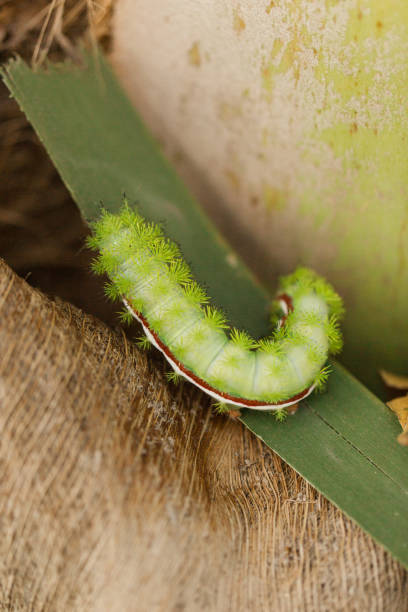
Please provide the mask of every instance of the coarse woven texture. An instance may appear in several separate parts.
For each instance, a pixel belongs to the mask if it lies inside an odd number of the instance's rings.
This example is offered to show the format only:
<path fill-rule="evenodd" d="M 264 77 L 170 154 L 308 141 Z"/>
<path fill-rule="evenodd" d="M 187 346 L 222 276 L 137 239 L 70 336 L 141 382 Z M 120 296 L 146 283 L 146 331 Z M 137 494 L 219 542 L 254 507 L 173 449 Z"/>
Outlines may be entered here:
<path fill-rule="evenodd" d="M 211 414 L 206 397 L 188 385 L 177 390 L 167 384 L 162 369 L 126 341 L 125 337 L 62 301 L 50 301 L 14 274 L 4 263 L 0 263 L 0 517 L 0 609 L 9 612 L 30 610 L 121 612 L 164 610 L 240 610 L 399 611 L 408 609 L 408 575 L 394 559 L 315 491 L 239 423 Z"/>
<path fill-rule="evenodd" d="M 107 295 L 113 300 L 125 298 L 131 312 L 137 316 L 142 315 L 170 352 L 177 373 L 180 363 L 209 385 L 214 392 L 229 394 L 237 399 L 243 398 L 269 404 L 286 401 L 314 386 L 321 388 L 326 382 L 329 370 L 323 367 L 330 353 L 338 353 L 343 345 L 338 323 L 344 309 L 341 298 L 327 282 L 310 269 L 299 268 L 292 274 L 281 279 L 277 297 L 279 310 L 279 294 L 284 294 L 290 301 L 290 310 L 277 315 L 281 323 L 269 338 L 256 341 L 243 330 L 230 327 L 223 313 L 212 305 L 208 305 L 209 299 L 205 292 L 193 279 L 193 275 L 176 244 L 165 236 L 159 225 L 148 222 L 125 202 L 118 215 L 103 211 L 98 221 L 93 224 L 94 233 L 88 240 L 88 245 L 99 252 L 93 266 L 95 272 L 109 275 L 111 282 L 106 285 Z"/>

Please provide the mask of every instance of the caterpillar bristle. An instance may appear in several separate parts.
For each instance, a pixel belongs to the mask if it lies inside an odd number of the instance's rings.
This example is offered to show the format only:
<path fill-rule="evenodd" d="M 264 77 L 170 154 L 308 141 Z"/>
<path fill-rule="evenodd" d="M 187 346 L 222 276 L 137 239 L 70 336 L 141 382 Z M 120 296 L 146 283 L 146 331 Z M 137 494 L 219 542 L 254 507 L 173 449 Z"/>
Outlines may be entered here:
<path fill-rule="evenodd" d="M 212 403 L 214 410 L 217 414 L 225 414 L 229 412 L 230 410 L 229 406 L 227 403 L 220 401 L 216 401 Z"/>
<path fill-rule="evenodd" d="M 287 338 L 288 332 L 287 333 L 288 328 L 286 322 L 285 323 L 281 325 L 278 329 L 275 330 L 271 339 L 275 344 L 279 344 L 281 343 Z M 270 340 L 269 338 L 264 339 L 266 340 Z M 263 339 L 258 342 L 261 343 Z"/>
<path fill-rule="evenodd" d="M 287 289 L 295 285 L 302 288 L 309 287 L 314 283 L 317 278 L 316 273 L 310 269 L 302 266 L 298 266 L 292 274 L 280 278 L 279 281 L 283 289 Z"/>
<path fill-rule="evenodd" d="M 95 257 L 91 262 L 91 266 L 90 264 L 91 269 L 95 274 L 100 275 L 104 273 L 105 272 L 103 264 L 101 261 L 100 257 Z"/>
<path fill-rule="evenodd" d="M 124 309 L 118 313 L 120 321 L 124 324 L 127 325 L 131 325 L 134 319 L 133 315 L 132 314 L 129 310 L 125 309 Z"/>
<path fill-rule="evenodd" d="M 297 315 L 294 319 L 303 324 L 312 326 L 317 325 L 321 325 L 322 321 L 322 316 L 317 311 L 313 310 L 309 311 L 307 310 L 301 313 L 293 313 Z"/>
<path fill-rule="evenodd" d="M 114 283 L 116 287 L 118 293 L 118 297 L 126 296 L 130 294 L 133 286 L 132 279 L 123 275 L 119 276 L 120 275 L 115 275 Z"/>
<path fill-rule="evenodd" d="M 281 344 L 275 339 L 271 338 L 264 338 L 259 340 L 257 344 L 257 348 L 261 351 L 273 356 L 280 357 L 283 352 L 283 348 Z"/>
<path fill-rule="evenodd" d="M 94 251 L 97 251 L 99 247 L 99 241 L 96 235 L 92 234 L 91 234 L 86 237 L 85 241 L 86 247 Z"/>
<path fill-rule="evenodd" d="M 138 312 L 142 312 L 143 308 L 143 300 L 139 299 L 133 298 L 131 302 L 131 306 L 132 310 Z"/>
<path fill-rule="evenodd" d="M 287 418 L 288 414 L 288 410 L 285 408 L 279 408 L 274 411 L 273 414 L 275 418 L 275 420 L 281 423 L 285 421 Z"/>
<path fill-rule="evenodd" d="M 175 261 L 175 259 L 180 257 L 180 252 L 178 246 L 172 243 L 167 240 L 157 240 L 152 246 L 152 252 L 156 258 L 160 261 L 164 263 L 171 263 Z"/>
<path fill-rule="evenodd" d="M 320 370 L 316 377 L 314 381 L 316 391 L 321 393 L 325 391 L 326 389 L 327 384 L 329 375 L 332 371 L 332 369 L 331 365 L 327 365 Z"/>
<path fill-rule="evenodd" d="M 142 336 L 136 339 L 136 344 L 141 350 L 145 351 L 150 349 L 152 345 L 152 344 L 150 340 L 147 336 Z"/>
<path fill-rule="evenodd" d="M 224 329 L 229 327 L 224 314 L 220 310 L 215 307 L 211 306 L 206 306 L 204 311 L 205 313 L 205 320 L 213 329 L 217 330 Z"/>
<path fill-rule="evenodd" d="M 191 281 L 185 284 L 183 288 L 184 293 L 188 300 L 197 305 L 204 304 L 209 301 L 209 297 L 201 286 L 195 281 Z"/>
<path fill-rule="evenodd" d="M 230 335 L 230 339 L 232 343 L 244 350 L 250 350 L 255 349 L 258 345 L 257 343 L 246 331 L 237 329 L 238 328 L 232 328 Z"/>
<path fill-rule="evenodd" d="M 331 316 L 330 320 L 326 323 L 326 332 L 328 337 L 330 354 L 335 355 L 341 352 L 343 345 L 343 341 L 341 332 L 339 326 L 339 318 L 337 314 Z"/>
<path fill-rule="evenodd" d="M 191 272 L 189 266 L 182 260 L 175 260 L 170 263 L 168 273 L 173 282 L 177 283 L 181 285 L 185 285 L 191 282 Z"/>
<path fill-rule="evenodd" d="M 121 297 L 121 293 L 118 288 L 116 284 L 112 282 L 106 282 L 104 286 L 104 292 L 107 298 L 112 301 L 115 301 Z"/>
<path fill-rule="evenodd" d="M 179 373 L 173 370 L 166 373 L 166 377 L 168 381 L 176 385 L 178 385 L 182 382 L 183 378 Z"/>

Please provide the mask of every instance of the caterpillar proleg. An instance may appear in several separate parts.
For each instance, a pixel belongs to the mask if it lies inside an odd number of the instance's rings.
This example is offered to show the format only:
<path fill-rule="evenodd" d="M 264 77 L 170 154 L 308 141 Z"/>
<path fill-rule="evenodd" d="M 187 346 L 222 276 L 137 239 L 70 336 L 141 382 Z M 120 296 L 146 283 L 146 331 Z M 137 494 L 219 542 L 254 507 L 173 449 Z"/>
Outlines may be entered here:
<path fill-rule="evenodd" d="M 112 214 L 105 211 L 93 226 L 93 235 L 88 238 L 88 245 L 99 253 L 93 264 L 93 270 L 100 274 L 107 273 L 110 279 L 105 292 L 112 299 L 122 299 L 129 314 L 137 319 L 142 325 L 148 341 L 161 351 L 177 375 L 188 380 L 227 408 L 243 407 L 259 410 L 278 410 L 294 404 L 308 396 L 313 390 L 323 388 L 330 370 L 325 364 L 329 354 L 337 354 L 342 348 L 342 338 L 338 325 L 344 311 L 342 300 L 329 283 L 308 268 L 298 267 L 292 275 L 281 278 L 276 300 L 277 324 L 271 336 L 260 340 L 253 339 L 246 332 L 229 326 L 222 312 L 210 304 L 205 291 L 193 280 L 191 270 L 184 260 L 177 245 L 165 237 L 160 227 L 147 221 L 125 204 L 119 214 Z"/>

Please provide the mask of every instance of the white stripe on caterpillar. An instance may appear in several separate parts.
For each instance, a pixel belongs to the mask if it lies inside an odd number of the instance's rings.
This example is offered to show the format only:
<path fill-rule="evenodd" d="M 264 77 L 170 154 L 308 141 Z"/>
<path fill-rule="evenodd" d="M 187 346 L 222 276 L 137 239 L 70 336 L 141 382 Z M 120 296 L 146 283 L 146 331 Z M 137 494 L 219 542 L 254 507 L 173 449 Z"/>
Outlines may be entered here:
<path fill-rule="evenodd" d="M 95 233 L 88 240 L 89 246 L 100 252 L 92 268 L 98 273 L 107 273 L 112 281 L 107 287 L 107 295 L 113 299 L 122 298 L 129 313 L 141 323 L 146 336 L 154 346 L 161 351 L 176 373 L 194 384 L 222 404 L 259 410 L 278 410 L 296 403 L 324 384 L 328 375 L 328 368 L 324 366 L 329 353 L 337 353 L 341 348 L 343 341 L 337 324 L 343 313 L 342 300 L 328 283 L 311 270 L 299 267 L 292 275 L 282 278 L 276 302 L 279 314 L 275 331 L 271 337 L 255 341 L 246 332 L 230 328 L 221 312 L 208 304 L 209 299 L 201 287 L 193 281 L 190 269 L 182 258 L 177 246 L 165 237 L 158 226 L 147 222 L 126 205 L 117 216 L 104 212 L 93 227 Z"/>
<path fill-rule="evenodd" d="M 151 344 L 161 352 L 176 373 L 202 390 L 219 402 L 223 403 L 227 403 L 238 407 L 249 408 L 261 411 L 270 411 L 271 409 L 286 408 L 294 404 L 310 395 L 316 387 L 316 384 L 311 385 L 302 396 L 301 398 L 297 398 L 271 406 L 270 404 L 262 404 L 250 406 L 232 398 L 226 402 L 225 395 L 221 395 L 215 390 L 202 385 L 189 375 L 186 371 L 181 369 L 168 353 L 168 351 L 164 350 L 156 340 L 146 323 L 137 312 L 133 310 L 125 298 L 123 300 L 126 307 L 133 317 L 137 319 L 142 326 L 144 332 Z"/>

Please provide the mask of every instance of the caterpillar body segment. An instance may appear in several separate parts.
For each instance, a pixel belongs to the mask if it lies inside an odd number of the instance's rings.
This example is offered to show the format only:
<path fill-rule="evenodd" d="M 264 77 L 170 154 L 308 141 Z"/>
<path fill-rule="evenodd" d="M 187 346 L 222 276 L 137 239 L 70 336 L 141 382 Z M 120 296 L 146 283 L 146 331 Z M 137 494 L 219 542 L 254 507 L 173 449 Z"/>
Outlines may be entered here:
<path fill-rule="evenodd" d="M 193 278 L 176 245 L 165 237 L 157 225 L 149 223 L 125 205 L 119 215 L 104 212 L 93 228 L 94 232 L 87 243 L 100 253 L 92 266 L 97 273 L 107 273 L 111 280 L 106 294 L 113 299 L 122 298 L 128 311 L 141 323 L 147 337 L 164 355 L 176 373 L 193 383 L 221 403 L 261 410 L 275 410 L 289 406 L 308 396 L 317 387 L 321 387 L 327 378 L 328 370 L 324 366 L 329 355 L 341 351 L 342 340 L 338 325 L 343 313 L 342 301 L 330 285 L 315 273 L 307 268 L 299 268 L 291 275 L 282 278 L 276 300 L 280 308 L 278 324 L 270 337 L 256 341 L 243 331 L 231 328 L 220 311 L 209 304 L 209 298 Z"/>

